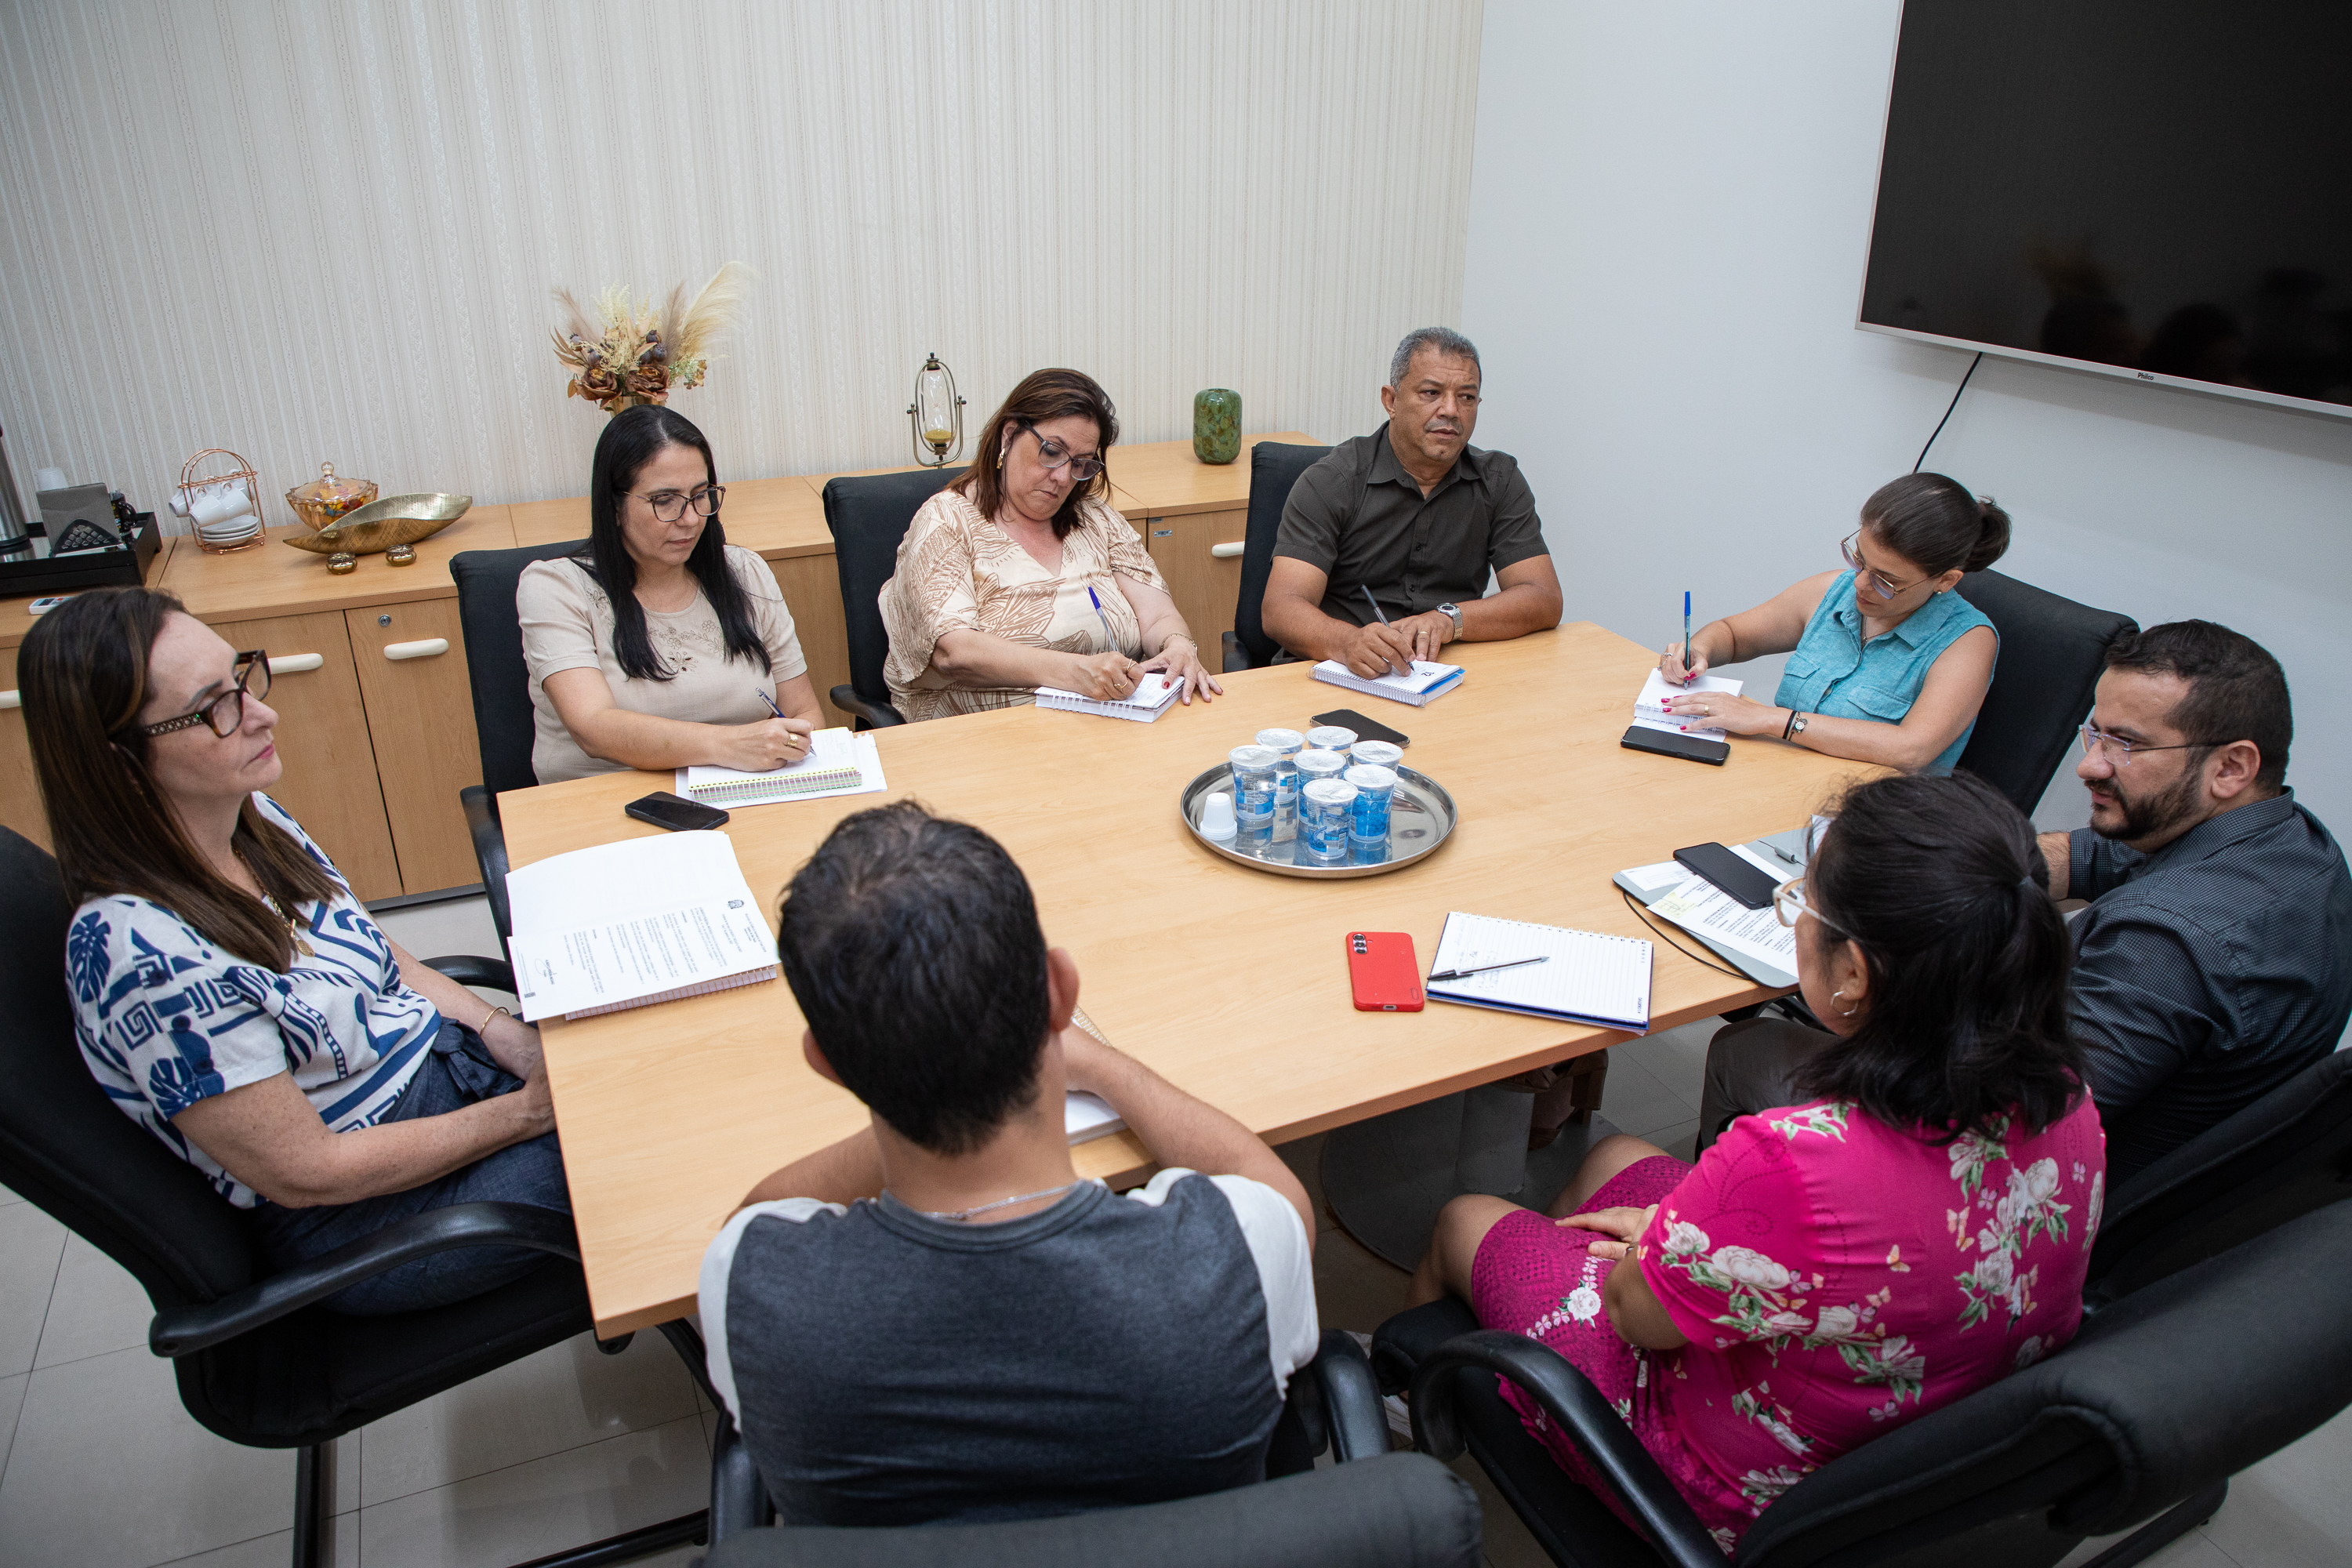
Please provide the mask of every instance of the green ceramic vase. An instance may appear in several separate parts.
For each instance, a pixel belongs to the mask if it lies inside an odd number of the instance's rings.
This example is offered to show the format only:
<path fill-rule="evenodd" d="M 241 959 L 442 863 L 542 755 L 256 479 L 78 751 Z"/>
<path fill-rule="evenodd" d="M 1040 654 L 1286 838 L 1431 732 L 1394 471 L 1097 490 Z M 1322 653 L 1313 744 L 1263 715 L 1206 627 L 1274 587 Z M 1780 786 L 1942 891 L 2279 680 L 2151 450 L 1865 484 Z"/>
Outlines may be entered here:
<path fill-rule="evenodd" d="M 1231 389 L 1211 388 L 1195 393 L 1193 446 L 1196 458 L 1204 464 L 1221 465 L 1232 463 L 1241 448 L 1241 396 Z"/>

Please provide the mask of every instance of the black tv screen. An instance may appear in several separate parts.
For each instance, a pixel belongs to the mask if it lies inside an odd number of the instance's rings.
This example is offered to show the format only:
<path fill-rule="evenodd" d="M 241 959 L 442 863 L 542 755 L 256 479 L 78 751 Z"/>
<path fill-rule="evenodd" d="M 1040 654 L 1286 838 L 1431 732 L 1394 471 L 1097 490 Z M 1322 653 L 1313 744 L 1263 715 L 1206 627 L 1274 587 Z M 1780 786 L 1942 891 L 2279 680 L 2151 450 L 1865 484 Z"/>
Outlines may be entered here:
<path fill-rule="evenodd" d="M 2352 415 L 2352 0 L 1906 0 L 1901 21 L 1859 323 L 1863 328 L 2172 384 Z"/>

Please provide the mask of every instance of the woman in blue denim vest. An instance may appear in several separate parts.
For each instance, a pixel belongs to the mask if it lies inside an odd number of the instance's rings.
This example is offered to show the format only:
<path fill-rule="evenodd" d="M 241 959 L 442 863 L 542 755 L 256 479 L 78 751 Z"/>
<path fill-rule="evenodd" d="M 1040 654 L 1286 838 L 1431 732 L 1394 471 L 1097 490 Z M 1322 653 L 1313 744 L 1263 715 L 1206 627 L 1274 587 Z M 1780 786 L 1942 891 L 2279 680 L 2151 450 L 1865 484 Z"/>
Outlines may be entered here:
<path fill-rule="evenodd" d="M 1659 667 L 1668 681 L 1681 685 L 1717 666 L 1786 651 L 1790 655 L 1771 704 L 1722 692 L 1694 691 L 1672 697 L 1668 707 L 1696 728 L 1714 727 L 1734 735 L 1777 738 L 1830 755 L 1916 771 L 1949 772 L 1967 744 L 1994 670 L 1999 641 L 1990 620 L 1955 591 L 1964 573 L 1985 570 L 2006 551 L 2011 524 L 2005 511 L 1943 475 L 1920 472 L 1882 486 L 1863 506 L 1859 529 L 1840 545 L 1848 569 L 1805 578 L 1754 609 L 1710 623 L 1693 636 L 1687 654 L 1680 643 L 1666 647 Z"/>

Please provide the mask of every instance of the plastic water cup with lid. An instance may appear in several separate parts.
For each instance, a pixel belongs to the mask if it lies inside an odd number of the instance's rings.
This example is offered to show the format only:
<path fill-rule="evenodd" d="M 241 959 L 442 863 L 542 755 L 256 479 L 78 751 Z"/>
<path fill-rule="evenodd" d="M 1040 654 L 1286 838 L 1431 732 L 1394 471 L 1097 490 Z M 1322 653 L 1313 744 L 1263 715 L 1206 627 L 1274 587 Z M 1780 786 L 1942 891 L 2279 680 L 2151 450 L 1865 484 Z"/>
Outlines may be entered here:
<path fill-rule="evenodd" d="M 1286 759 L 1270 748 L 1254 744 L 1233 748 L 1228 757 L 1234 784 L 1237 842 L 1244 845 L 1270 843 L 1275 821 L 1277 776 Z"/>
<path fill-rule="evenodd" d="M 1311 748 L 1300 752 L 1293 761 L 1299 775 L 1302 792 L 1306 785 L 1320 779 L 1338 779 L 1349 764 L 1347 757 L 1341 752 Z M 1302 821 L 1305 807 L 1301 805 Z"/>
<path fill-rule="evenodd" d="M 1293 760 L 1305 747 L 1304 737 L 1297 731 L 1285 728 L 1269 728 L 1256 732 L 1255 743 L 1275 752 L 1281 760 L 1277 769 L 1273 837 L 1274 842 L 1286 842 L 1295 838 L 1298 802 L 1299 775 Z"/>
<path fill-rule="evenodd" d="M 1345 754 L 1357 742 L 1357 732 L 1343 727 L 1326 725 L 1310 729 L 1304 734 L 1307 748 L 1326 750 Z"/>
<path fill-rule="evenodd" d="M 1370 740 L 1359 740 L 1349 749 L 1352 764 L 1381 767 L 1393 770 L 1402 763 L 1402 749 L 1391 742 Z"/>
<path fill-rule="evenodd" d="M 1354 786 L 1336 778 L 1325 777 L 1311 780 L 1303 786 L 1297 863 L 1319 866 L 1337 866 L 1346 863 L 1349 856 L 1353 803 L 1358 794 Z"/>

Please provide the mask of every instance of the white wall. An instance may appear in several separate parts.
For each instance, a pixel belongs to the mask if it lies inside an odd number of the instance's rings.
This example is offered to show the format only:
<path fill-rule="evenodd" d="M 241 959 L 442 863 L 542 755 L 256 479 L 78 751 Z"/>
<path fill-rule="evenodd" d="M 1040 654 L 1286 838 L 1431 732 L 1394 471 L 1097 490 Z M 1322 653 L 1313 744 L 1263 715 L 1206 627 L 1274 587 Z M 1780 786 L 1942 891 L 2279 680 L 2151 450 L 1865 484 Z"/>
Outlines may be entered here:
<path fill-rule="evenodd" d="M 1969 356 L 1854 330 L 1898 8 L 1895 0 L 1633 6 L 1579 0 L 1488 0 L 1462 320 L 1485 357 L 1486 401 L 1476 440 L 1517 453 L 1530 476 L 1566 587 L 1567 611 L 1654 646 L 1679 637 L 1680 594 L 1691 588 L 1699 619 L 1746 607 L 1799 575 L 1836 565 L 1836 542 L 1872 489 L 1910 468 Z M 1927 463 L 2000 500 L 2017 522 L 2004 572 L 2147 624 L 2200 616 L 2255 637 L 2284 664 L 2300 711 L 2289 783 L 2338 833 L 2352 833 L 2352 731 L 2340 688 L 2352 660 L 2352 423 L 1987 357 Z M 2074 826 L 2087 816 L 2080 787 L 2063 767 L 2037 816 L 2046 827 Z"/>
<path fill-rule="evenodd" d="M 1138 442 L 1189 436 L 1194 390 L 1238 388 L 1249 428 L 1359 429 L 1392 345 L 1406 328 L 1458 312 L 1480 30 L 1478 6 L 1402 0 L 0 0 L 0 424 L 21 483 L 49 463 L 159 510 L 184 457 L 220 445 L 254 459 L 273 493 L 315 475 L 320 459 L 396 489 L 466 489 L 486 503 L 580 494 L 603 415 L 573 400 L 548 345 L 551 285 L 666 292 L 740 258 L 761 274 L 743 331 L 700 388 L 673 401 L 711 433 L 725 478 L 908 462 L 906 405 L 923 353 L 935 348 L 959 374 L 974 426 L 1024 373 L 1075 363 L 1105 382 Z M 924 132 L 936 125 L 955 141 L 935 158 Z"/>

